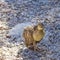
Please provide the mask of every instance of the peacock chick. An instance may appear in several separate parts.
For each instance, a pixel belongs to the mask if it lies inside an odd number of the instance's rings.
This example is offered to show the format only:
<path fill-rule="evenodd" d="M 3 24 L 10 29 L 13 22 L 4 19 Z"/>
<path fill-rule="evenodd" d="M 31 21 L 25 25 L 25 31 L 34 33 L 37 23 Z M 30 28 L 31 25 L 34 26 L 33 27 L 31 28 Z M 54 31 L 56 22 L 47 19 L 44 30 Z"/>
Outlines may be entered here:
<path fill-rule="evenodd" d="M 40 49 L 35 45 L 40 42 L 44 36 L 44 28 L 42 24 L 40 23 L 37 24 L 37 25 L 32 28 L 30 27 L 25 28 L 23 34 L 24 40 L 25 38 L 25 42 L 26 48 L 27 46 L 30 50 L 31 48 L 35 51 Z"/>
<path fill-rule="evenodd" d="M 34 50 L 39 50 L 37 51 L 41 50 L 35 45 L 38 43 L 42 40 L 45 34 L 43 25 L 41 24 L 43 23 L 38 23 L 37 26 L 34 27 L 33 36 L 34 41 L 33 42 Z"/>

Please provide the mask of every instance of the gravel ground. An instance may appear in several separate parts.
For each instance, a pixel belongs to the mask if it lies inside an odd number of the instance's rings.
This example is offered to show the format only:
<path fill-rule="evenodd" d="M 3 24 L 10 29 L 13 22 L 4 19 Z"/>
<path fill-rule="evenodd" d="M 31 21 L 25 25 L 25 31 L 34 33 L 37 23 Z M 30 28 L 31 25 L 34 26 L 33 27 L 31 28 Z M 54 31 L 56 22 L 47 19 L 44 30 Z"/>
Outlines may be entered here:
<path fill-rule="evenodd" d="M 41 0 L 0 0 L 0 60 L 60 60 L 60 0 L 43 0 L 45 1 Z M 26 26 L 31 25 L 38 23 L 39 20 L 44 26 L 45 30 L 45 35 L 43 39 L 42 39 L 40 43 L 37 44 L 38 47 L 41 48 L 41 52 L 36 52 L 32 51 L 27 48 L 26 47 L 24 43 L 24 40 L 22 36 L 23 31 Z M 7 36 L 8 34 L 9 36 L 9 37 Z"/>

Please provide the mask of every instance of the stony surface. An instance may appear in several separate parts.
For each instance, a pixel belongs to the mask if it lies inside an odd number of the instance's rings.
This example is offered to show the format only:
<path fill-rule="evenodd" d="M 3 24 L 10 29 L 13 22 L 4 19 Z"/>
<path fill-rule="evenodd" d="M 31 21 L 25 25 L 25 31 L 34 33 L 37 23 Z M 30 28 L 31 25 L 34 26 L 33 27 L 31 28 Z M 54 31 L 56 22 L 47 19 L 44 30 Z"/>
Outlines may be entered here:
<path fill-rule="evenodd" d="M 60 60 L 60 1 L 58 0 L 43 0 L 45 1 L 41 0 L 0 0 L 0 60 Z M 21 34 L 23 33 L 23 30 L 26 26 L 38 23 L 39 21 L 44 25 L 45 31 L 45 35 L 43 39 L 44 40 L 40 40 L 42 41 L 36 45 L 41 49 L 41 52 L 35 52 L 30 50 L 25 47 L 24 40 Z"/>

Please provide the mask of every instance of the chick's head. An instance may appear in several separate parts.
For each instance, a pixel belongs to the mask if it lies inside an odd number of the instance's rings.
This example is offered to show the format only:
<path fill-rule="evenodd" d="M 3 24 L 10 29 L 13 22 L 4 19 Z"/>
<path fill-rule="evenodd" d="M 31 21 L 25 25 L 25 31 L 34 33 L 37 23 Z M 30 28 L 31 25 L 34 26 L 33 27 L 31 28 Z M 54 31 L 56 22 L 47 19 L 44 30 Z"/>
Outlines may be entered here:
<path fill-rule="evenodd" d="M 38 23 L 37 28 L 39 30 L 44 30 L 43 24 L 42 23 Z"/>

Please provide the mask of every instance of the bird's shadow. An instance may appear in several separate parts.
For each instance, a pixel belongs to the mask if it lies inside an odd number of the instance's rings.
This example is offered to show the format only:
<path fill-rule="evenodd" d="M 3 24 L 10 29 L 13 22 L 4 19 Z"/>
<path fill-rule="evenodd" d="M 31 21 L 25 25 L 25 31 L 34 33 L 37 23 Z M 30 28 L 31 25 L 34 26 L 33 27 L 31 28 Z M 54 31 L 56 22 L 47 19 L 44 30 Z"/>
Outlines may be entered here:
<path fill-rule="evenodd" d="M 19 49 L 17 56 L 18 57 L 22 56 L 23 60 L 40 60 L 40 56 L 41 57 L 46 55 L 46 50 L 42 51 L 42 49 L 40 52 L 31 50 L 27 48 L 28 49 Z"/>

